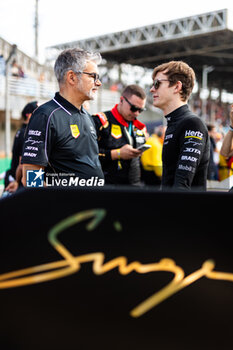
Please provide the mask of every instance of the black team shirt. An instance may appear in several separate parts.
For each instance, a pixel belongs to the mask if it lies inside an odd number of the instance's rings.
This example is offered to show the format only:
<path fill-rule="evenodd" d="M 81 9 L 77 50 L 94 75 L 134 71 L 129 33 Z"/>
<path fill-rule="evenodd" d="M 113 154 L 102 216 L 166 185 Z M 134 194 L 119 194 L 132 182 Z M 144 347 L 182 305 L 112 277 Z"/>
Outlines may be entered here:
<path fill-rule="evenodd" d="M 16 171 L 16 170 L 19 164 L 19 159 L 21 155 L 22 157 L 22 153 L 24 141 L 24 137 L 25 131 L 27 124 L 23 123 L 21 127 L 16 133 L 14 140 L 12 152 L 11 172 L 12 175 L 15 179 Z"/>
<path fill-rule="evenodd" d="M 181 190 L 206 190 L 206 183 L 210 149 L 208 132 L 207 128 L 201 119 L 190 111 L 188 105 L 183 105 L 166 116 L 167 122 L 167 128 L 164 140 L 162 158 L 163 164 L 162 185 L 162 189 L 167 189 L 171 188 Z"/>
<path fill-rule="evenodd" d="M 72 174 L 77 177 L 84 179 L 88 179 L 92 177 L 104 178 L 99 160 L 98 151 L 99 153 L 95 125 L 91 117 L 85 109 L 81 108 L 80 110 L 66 100 L 57 92 L 54 99 L 40 106 L 32 115 L 26 131 L 25 140 L 22 158 L 22 163 L 35 164 L 44 166 L 46 172 L 68 174 Z"/>

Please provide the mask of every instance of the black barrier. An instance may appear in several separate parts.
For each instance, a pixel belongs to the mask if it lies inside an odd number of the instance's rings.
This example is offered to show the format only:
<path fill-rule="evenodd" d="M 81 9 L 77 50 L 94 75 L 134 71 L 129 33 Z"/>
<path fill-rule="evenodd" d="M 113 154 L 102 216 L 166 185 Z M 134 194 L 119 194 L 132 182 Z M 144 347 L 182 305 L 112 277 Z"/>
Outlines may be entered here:
<path fill-rule="evenodd" d="M 0 263 L 1 337 L 1 349 L 28 350 L 118 349 L 201 350 L 225 350 L 232 349 L 233 281 L 232 226 L 232 211 L 233 195 L 229 193 L 163 193 L 151 190 L 120 188 L 106 188 L 83 190 L 59 190 L 47 189 L 23 191 L 0 201 L 1 225 Z"/>

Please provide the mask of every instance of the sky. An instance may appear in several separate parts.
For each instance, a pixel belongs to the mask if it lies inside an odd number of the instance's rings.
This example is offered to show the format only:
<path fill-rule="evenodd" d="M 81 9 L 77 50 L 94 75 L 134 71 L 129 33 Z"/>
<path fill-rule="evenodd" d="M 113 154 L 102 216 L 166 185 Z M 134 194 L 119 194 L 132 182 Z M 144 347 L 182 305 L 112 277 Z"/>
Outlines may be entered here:
<path fill-rule="evenodd" d="M 38 0 L 39 27 L 38 29 L 39 59 L 42 64 L 45 59 L 45 48 L 56 44 L 88 38 L 100 35 L 148 25 L 203 13 L 226 8 L 233 12 L 233 0 L 206 0 L 202 1 L 172 0 L 162 0 L 164 1 L 150 0 L 135 1 L 129 0 L 119 0 L 115 1 L 107 0 Z M 12 44 L 16 44 L 20 50 L 33 57 L 35 53 L 35 32 L 34 28 L 35 18 L 35 8 L 36 0 L 0 0 L 0 36 Z"/>

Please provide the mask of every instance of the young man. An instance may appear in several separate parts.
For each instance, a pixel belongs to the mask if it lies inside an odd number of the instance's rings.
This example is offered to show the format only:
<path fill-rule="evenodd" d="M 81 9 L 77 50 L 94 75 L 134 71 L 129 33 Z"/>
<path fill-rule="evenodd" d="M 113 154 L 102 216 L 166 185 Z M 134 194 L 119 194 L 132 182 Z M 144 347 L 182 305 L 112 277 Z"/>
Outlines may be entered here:
<path fill-rule="evenodd" d="M 97 64 L 100 63 L 101 57 L 98 53 L 92 53 L 76 48 L 64 50 L 58 57 L 55 63 L 54 69 L 59 85 L 59 91 L 52 100 L 39 107 L 32 116 L 27 129 L 22 159 L 23 167 L 23 184 L 26 185 L 26 180 L 27 170 L 36 170 L 37 174 L 35 180 L 44 172 L 48 175 L 47 179 L 54 184 L 62 184 L 67 185 L 67 181 L 72 178 L 73 184 L 77 186 L 81 178 L 83 187 L 85 181 L 92 179 L 103 181 L 103 174 L 99 160 L 98 153 L 98 146 L 95 125 L 91 117 L 81 105 L 86 101 L 94 99 L 98 89 L 101 85 L 98 72 Z M 52 181 L 51 176 L 56 178 L 56 182 Z M 62 182 L 64 178 L 66 181 Z"/>
<path fill-rule="evenodd" d="M 22 111 L 22 115 L 23 123 L 20 129 L 16 133 L 14 140 L 12 152 L 12 156 L 11 167 L 7 172 L 5 178 L 5 191 L 9 191 L 11 193 L 15 192 L 18 188 L 21 183 L 22 173 L 22 165 L 20 164 L 24 142 L 25 131 L 28 123 L 33 112 L 38 106 L 38 101 L 33 101 L 27 104 L 26 104 Z"/>
<path fill-rule="evenodd" d="M 145 108 L 146 96 L 144 91 L 139 85 L 128 85 L 124 90 L 118 104 L 109 111 L 103 113 L 99 113 L 93 117 L 97 128 L 99 148 L 99 154 L 102 167 L 105 177 L 105 183 L 110 184 L 125 184 L 140 185 L 140 162 L 139 157 L 142 152 L 136 148 L 145 143 L 145 135 L 146 129 L 144 124 L 136 119 Z"/>
<path fill-rule="evenodd" d="M 152 75 L 153 81 L 153 85 L 150 91 L 153 96 L 153 105 L 163 110 L 167 123 L 167 128 L 164 141 L 162 159 L 163 164 L 162 183 L 162 189 L 195 190 L 206 190 L 207 173 L 209 158 L 209 138 L 206 126 L 201 119 L 192 113 L 189 109 L 187 102 L 194 86 L 195 74 L 192 68 L 182 61 L 170 61 L 155 68 Z"/>

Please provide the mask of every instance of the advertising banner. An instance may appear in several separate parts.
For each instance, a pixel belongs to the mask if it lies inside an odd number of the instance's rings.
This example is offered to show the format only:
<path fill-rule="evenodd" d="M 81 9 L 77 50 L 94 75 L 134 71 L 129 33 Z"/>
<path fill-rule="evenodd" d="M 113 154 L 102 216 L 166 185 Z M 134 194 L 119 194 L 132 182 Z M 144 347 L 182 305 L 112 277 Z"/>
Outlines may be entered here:
<path fill-rule="evenodd" d="M 1 227 L 0 262 L 0 297 L 1 307 L 0 330 L 2 350 L 43 350 L 103 349 L 148 350 L 227 350 L 232 348 L 233 340 L 232 330 L 233 298 L 232 209 L 233 197 L 232 193 L 169 193 L 143 189 L 106 187 L 101 189 L 34 189 L 24 190 L 0 201 Z"/>

